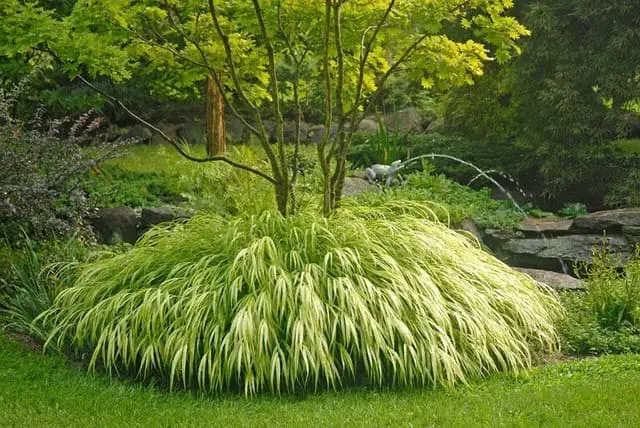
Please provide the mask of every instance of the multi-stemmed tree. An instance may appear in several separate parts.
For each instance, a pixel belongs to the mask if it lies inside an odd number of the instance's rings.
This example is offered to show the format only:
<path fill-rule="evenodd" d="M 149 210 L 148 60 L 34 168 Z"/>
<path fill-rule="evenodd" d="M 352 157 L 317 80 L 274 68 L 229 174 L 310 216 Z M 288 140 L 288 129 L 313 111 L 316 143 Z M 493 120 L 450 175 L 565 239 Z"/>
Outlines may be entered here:
<path fill-rule="evenodd" d="M 97 89 L 90 81 L 92 76 L 105 75 L 113 79 L 129 78 L 141 64 L 150 69 L 166 71 L 167 79 L 178 78 L 183 82 L 203 78 L 207 80 L 210 103 L 210 135 L 223 135 L 220 116 L 224 104 L 227 113 L 235 116 L 260 143 L 268 159 L 270 171 L 266 172 L 233 160 L 214 150 L 205 158 L 194 158 L 184 151 L 179 143 L 118 100 L 105 93 L 136 119 L 171 143 L 185 156 L 197 161 L 222 161 L 255 173 L 274 185 L 278 210 L 283 214 L 295 212 L 296 163 L 302 138 L 300 130 L 308 98 L 322 87 L 324 94 L 324 134 L 316 149 L 324 180 L 323 213 L 328 215 L 339 206 L 347 167 L 346 158 L 353 133 L 362 119 L 371 112 L 390 78 L 397 75 L 421 83 L 424 88 L 472 84 L 474 76 L 481 75 L 484 61 L 508 59 L 517 49 L 514 42 L 527 32 L 516 20 L 504 15 L 512 0 L 317 0 L 236 0 L 232 1 L 198 0 L 147 0 L 125 1 L 89 0 L 77 3 L 69 16 L 53 25 L 54 17 L 37 8 L 30 9 L 41 20 L 47 17 L 45 29 L 53 29 L 54 34 L 35 40 L 32 47 L 52 52 L 60 59 L 69 73 Z M 285 141 L 285 111 L 295 111 L 296 141 Z M 294 166 L 287 159 L 287 143 L 294 143 Z"/>

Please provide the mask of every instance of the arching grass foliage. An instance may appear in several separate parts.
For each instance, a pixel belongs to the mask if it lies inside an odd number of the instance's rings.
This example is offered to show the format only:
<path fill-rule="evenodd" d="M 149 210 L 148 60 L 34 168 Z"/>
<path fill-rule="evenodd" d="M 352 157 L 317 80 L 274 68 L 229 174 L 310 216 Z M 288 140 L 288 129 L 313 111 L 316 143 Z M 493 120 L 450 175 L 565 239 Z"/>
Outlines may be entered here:
<path fill-rule="evenodd" d="M 421 206 L 395 202 L 377 208 L 349 207 L 329 219 L 307 213 L 289 219 L 273 213 L 230 221 L 204 215 L 173 227 L 152 229 L 129 253 L 105 254 L 91 262 L 68 265 L 63 269 L 74 278 L 71 287 L 62 292 L 41 319 L 53 326 L 50 343 L 92 352 L 92 363 L 113 372 L 125 371 L 143 378 L 158 376 L 176 384 L 208 391 L 242 390 L 246 393 L 338 387 L 355 381 L 373 384 L 421 385 L 447 385 L 500 370 L 515 372 L 529 365 L 532 346 L 554 348 L 557 341 L 553 321 L 559 310 L 554 296 L 528 277 L 513 270 L 480 249 L 473 241 L 426 217 L 429 213 Z"/>

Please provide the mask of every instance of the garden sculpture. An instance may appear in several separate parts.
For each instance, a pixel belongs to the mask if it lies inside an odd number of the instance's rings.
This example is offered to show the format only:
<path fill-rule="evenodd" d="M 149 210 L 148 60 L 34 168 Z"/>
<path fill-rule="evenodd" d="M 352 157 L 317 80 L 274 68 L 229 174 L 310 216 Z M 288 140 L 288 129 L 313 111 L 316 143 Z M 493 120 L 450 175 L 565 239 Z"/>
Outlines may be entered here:
<path fill-rule="evenodd" d="M 399 172 L 404 166 L 403 162 L 401 160 L 397 160 L 388 165 L 376 164 L 366 169 L 366 175 L 369 182 L 373 184 L 376 184 L 385 180 L 385 184 L 388 186 L 392 184 Z"/>

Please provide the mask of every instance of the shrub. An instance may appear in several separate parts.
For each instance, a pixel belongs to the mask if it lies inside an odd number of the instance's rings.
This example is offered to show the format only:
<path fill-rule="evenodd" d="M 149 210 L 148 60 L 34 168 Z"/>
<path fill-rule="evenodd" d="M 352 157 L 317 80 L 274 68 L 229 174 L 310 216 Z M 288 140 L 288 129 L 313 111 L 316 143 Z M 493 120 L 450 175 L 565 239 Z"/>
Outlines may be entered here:
<path fill-rule="evenodd" d="M 252 174 L 224 164 L 216 163 L 198 164 L 182 158 L 172 147 L 165 145 L 139 145 L 128 149 L 126 155 L 107 161 L 99 174 L 93 174 L 86 179 L 83 186 L 96 206 L 145 206 L 163 203 L 182 204 L 194 209 L 222 215 L 250 215 L 271 209 L 276 205 L 268 182 Z M 296 190 L 299 204 L 306 205 L 317 203 L 317 196 L 321 190 L 321 173 L 315 163 L 315 146 L 302 146 L 300 152 L 301 160 Z M 260 146 L 243 145 L 230 147 L 227 156 L 258 168 L 265 168 Z M 195 156 L 204 156 L 204 145 L 184 146 Z"/>
<path fill-rule="evenodd" d="M 563 217 L 574 218 L 587 214 L 587 208 L 585 204 L 581 203 L 566 203 L 562 209 L 558 211 L 558 214 Z"/>
<path fill-rule="evenodd" d="M 562 293 L 560 296 L 567 315 L 559 325 L 559 333 L 561 340 L 561 347 L 564 354 L 571 355 L 594 355 L 628 353 L 640 353 L 640 329 L 627 324 L 614 329 L 602 326 L 597 320 L 592 310 L 587 293 L 571 291 Z"/>
<path fill-rule="evenodd" d="M 626 158 L 628 164 L 634 163 L 636 165 L 631 167 L 627 166 L 627 173 L 618 174 L 605 198 L 605 205 L 610 208 L 631 207 L 635 207 L 640 206 L 640 155 L 628 155 Z M 611 177 L 616 177 L 612 173 Z M 617 164 L 621 165 L 622 161 Z"/>
<path fill-rule="evenodd" d="M 592 312 L 601 326 L 606 328 L 617 329 L 625 325 L 640 327 L 640 259 L 625 264 L 623 275 L 619 273 L 620 265 L 613 260 L 613 256 L 604 249 L 596 251 L 593 264 L 588 269 L 588 301 Z M 640 256 L 640 249 L 637 255 Z"/>
<path fill-rule="evenodd" d="M 89 200 L 94 206 L 103 207 L 115 207 L 124 206 L 137 207 L 158 205 L 164 200 L 171 200 L 181 197 L 176 192 L 174 183 L 169 176 L 158 173 L 138 173 L 124 170 L 116 165 L 106 165 L 94 173 L 88 175 L 83 181 L 82 186 L 88 194 Z"/>
<path fill-rule="evenodd" d="M 90 206 L 79 186 L 80 177 L 109 155 L 110 150 L 94 150 L 91 157 L 89 150 L 83 150 L 81 146 L 100 125 L 100 117 L 88 113 L 73 121 L 46 121 L 43 111 L 39 111 L 27 123 L 12 116 L 12 108 L 28 84 L 28 78 L 10 92 L 0 91 L 0 186 L 0 233 L 10 240 L 19 239 L 22 228 L 31 236 L 41 238 L 74 233 L 77 228 L 82 226 L 82 220 Z"/>
<path fill-rule="evenodd" d="M 623 268 L 607 253 L 606 248 L 596 251 L 594 262 L 586 271 L 586 279 L 588 288 L 586 293 L 570 294 L 562 296 L 563 303 L 567 310 L 567 316 L 560 329 L 563 345 L 570 354 L 591 354 L 640 352 L 640 258 L 630 262 Z"/>
<path fill-rule="evenodd" d="M 592 209 L 615 208 L 640 205 L 640 156 L 635 153 L 626 153 L 610 144 L 604 144 L 585 150 L 539 149 L 537 144 L 524 144 L 518 141 L 477 140 L 441 134 L 388 134 L 380 133 L 375 135 L 357 135 L 348 158 L 357 168 L 367 167 L 375 163 L 387 164 L 398 159 L 405 160 L 412 157 L 432 153 L 451 155 L 473 163 L 483 170 L 495 172 L 502 171 L 508 174 L 507 178 L 492 174 L 502 185 L 511 185 L 509 177 L 516 179 L 522 189 L 528 194 L 535 195 L 534 203 L 551 210 L 561 209 L 567 200 L 583 201 Z M 437 159 L 432 162 L 439 172 L 460 183 L 466 184 L 475 178 L 477 171 L 449 160 Z M 600 180 L 605 175 L 608 180 Z"/>
<path fill-rule="evenodd" d="M 412 153 L 412 146 L 409 142 L 409 134 L 403 134 L 391 132 L 387 129 L 382 121 L 378 119 L 378 128 L 376 134 L 367 136 L 363 135 L 356 136 L 356 146 L 352 150 L 352 154 L 350 158 L 358 167 L 368 167 L 375 164 L 383 164 L 388 165 L 397 160 L 405 160 L 410 158 Z"/>
<path fill-rule="evenodd" d="M 369 206 L 379 206 L 395 199 L 401 199 L 426 202 L 430 203 L 439 220 L 456 225 L 466 219 L 472 219 L 476 225 L 482 228 L 510 228 L 514 226 L 525 216 L 516 209 L 510 201 L 494 201 L 487 189 L 477 191 L 457 183 L 441 175 L 434 175 L 429 163 L 425 163 L 425 170 L 406 176 L 405 187 L 387 188 L 380 194 L 370 192 L 359 197 L 359 201 Z"/>
<path fill-rule="evenodd" d="M 616 329 L 604 327 L 598 322 L 592 310 L 587 293 L 571 291 L 559 294 L 567 316 L 559 323 L 558 330 L 561 341 L 561 348 L 564 354 L 571 355 L 592 355 L 633 353 L 640 353 L 640 329 L 630 325 L 623 325 Z"/>
<path fill-rule="evenodd" d="M 501 370 L 514 372 L 529 365 L 532 347 L 553 348 L 557 342 L 553 321 L 559 309 L 554 296 L 525 275 L 514 271 L 462 236 L 427 217 L 425 206 L 404 201 L 369 208 L 356 205 L 345 207 L 328 220 L 309 211 L 288 219 L 270 212 L 229 221 L 216 216 L 200 216 L 172 228 L 158 227 L 147 233 L 131 251 L 122 255 L 106 254 L 92 262 L 67 265 L 63 270 L 76 278 L 41 319 L 54 327 L 48 343 L 91 352 L 91 367 L 101 366 L 110 372 L 128 372 L 143 378 L 158 376 L 176 384 L 208 390 L 244 389 L 245 393 L 335 387 L 357 381 L 376 384 L 449 384 Z"/>

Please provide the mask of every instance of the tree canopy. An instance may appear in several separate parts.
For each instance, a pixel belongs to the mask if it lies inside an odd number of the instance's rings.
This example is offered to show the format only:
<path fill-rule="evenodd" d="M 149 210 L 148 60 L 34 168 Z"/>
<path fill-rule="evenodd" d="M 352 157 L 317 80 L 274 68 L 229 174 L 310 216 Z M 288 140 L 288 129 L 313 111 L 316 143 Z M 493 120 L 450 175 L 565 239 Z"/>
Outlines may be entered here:
<path fill-rule="evenodd" d="M 506 67 L 493 69 L 474 87 L 457 91 L 451 95 L 449 118 L 455 130 L 474 138 L 516 142 L 534 148 L 545 183 L 545 192 L 552 195 L 574 192 L 577 187 L 590 187 L 602 189 L 616 180 L 587 180 L 594 168 L 622 169 L 624 164 L 610 165 L 611 156 L 602 152 L 607 143 L 627 135 L 631 127 L 639 123 L 638 102 L 640 98 L 640 52 L 637 48 L 640 42 L 640 2 L 636 0 L 605 2 L 590 0 L 522 0 L 513 12 L 533 34 L 522 42 L 522 54 Z"/>
<path fill-rule="evenodd" d="M 309 98 L 320 93 L 324 103 L 325 134 L 317 149 L 326 184 L 324 212 L 329 214 L 338 204 L 344 179 L 346 159 L 351 134 L 358 124 L 373 108 L 390 78 L 397 75 L 419 82 L 425 90 L 472 84 L 474 78 L 482 74 L 484 62 L 494 60 L 504 62 L 517 52 L 516 40 L 529 33 L 517 20 L 506 13 L 513 4 L 512 0 L 331 0 L 310 2 L 301 0 L 172 1 L 168 0 L 89 0 L 76 3 L 68 15 L 63 16 L 34 2 L 10 0 L 2 26 L 3 48 L 0 55 L 11 58 L 22 57 L 34 51 L 51 52 L 61 63 L 62 69 L 71 77 L 80 76 L 86 81 L 102 76 L 118 84 L 136 76 L 149 77 L 154 90 L 171 94 L 192 91 L 196 82 L 212 77 L 230 111 L 259 139 L 268 157 L 281 212 L 285 212 L 295 180 L 287 166 L 284 136 L 284 111 L 294 111 L 298 123 L 304 115 Z M 264 119 L 275 121 L 277 146 L 272 148 Z M 330 134 L 332 125 L 337 128 L 334 139 Z"/>

